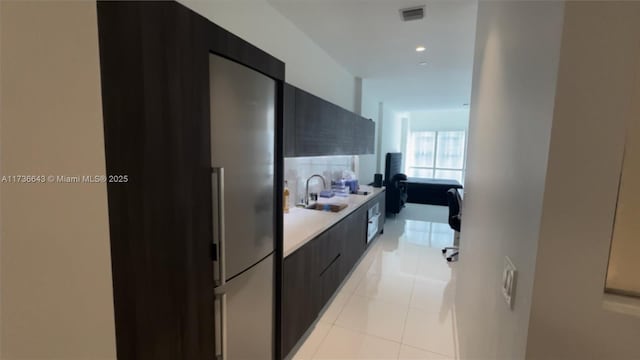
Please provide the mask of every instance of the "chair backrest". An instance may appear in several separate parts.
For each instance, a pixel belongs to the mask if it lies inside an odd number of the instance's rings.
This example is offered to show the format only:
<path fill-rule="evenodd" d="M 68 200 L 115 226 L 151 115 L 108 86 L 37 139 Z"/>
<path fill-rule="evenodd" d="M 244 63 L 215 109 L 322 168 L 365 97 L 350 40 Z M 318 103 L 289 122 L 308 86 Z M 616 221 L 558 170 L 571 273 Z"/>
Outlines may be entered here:
<path fill-rule="evenodd" d="M 452 228 L 458 231 L 460 230 L 460 226 L 461 220 L 459 216 L 461 208 L 461 197 L 457 189 L 452 188 L 447 191 L 447 199 L 449 210 L 449 214 L 448 218 L 449 224 Z"/>
<path fill-rule="evenodd" d="M 384 181 L 385 185 L 390 183 L 393 177 L 397 174 L 402 172 L 401 166 L 402 162 L 402 153 L 387 153 L 385 159 L 385 176 Z"/>

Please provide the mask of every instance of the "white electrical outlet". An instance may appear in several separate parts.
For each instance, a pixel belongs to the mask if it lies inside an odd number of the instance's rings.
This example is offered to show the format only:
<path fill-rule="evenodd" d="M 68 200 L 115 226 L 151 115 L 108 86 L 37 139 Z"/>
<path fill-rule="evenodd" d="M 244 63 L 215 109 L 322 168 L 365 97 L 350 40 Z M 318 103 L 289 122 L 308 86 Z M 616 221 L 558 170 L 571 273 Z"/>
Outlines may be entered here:
<path fill-rule="evenodd" d="M 517 271 L 515 267 L 509 257 L 505 257 L 503 274 L 502 279 L 502 293 L 504 298 L 510 309 L 514 308 L 513 307 L 513 302 L 515 294 L 516 280 Z"/>

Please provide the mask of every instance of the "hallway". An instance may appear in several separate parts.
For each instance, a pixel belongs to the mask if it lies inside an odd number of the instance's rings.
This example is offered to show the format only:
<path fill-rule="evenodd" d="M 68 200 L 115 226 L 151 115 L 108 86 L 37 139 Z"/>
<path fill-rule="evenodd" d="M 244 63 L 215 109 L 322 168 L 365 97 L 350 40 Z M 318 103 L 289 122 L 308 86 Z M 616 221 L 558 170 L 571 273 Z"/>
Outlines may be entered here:
<path fill-rule="evenodd" d="M 457 350 L 454 303 L 455 277 L 455 264 L 448 265 L 439 250 L 453 242 L 453 232 L 446 222 L 447 207 L 409 204 L 396 218 L 387 218 L 383 235 L 379 236 L 330 302 L 293 359 L 456 359 Z"/>

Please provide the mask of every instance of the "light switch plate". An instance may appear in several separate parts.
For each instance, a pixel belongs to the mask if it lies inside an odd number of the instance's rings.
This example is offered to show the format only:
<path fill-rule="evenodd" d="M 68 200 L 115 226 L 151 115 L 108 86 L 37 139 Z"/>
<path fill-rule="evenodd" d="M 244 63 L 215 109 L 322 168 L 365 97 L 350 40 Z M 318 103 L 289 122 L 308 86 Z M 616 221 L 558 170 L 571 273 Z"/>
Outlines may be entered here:
<path fill-rule="evenodd" d="M 509 257 L 505 257 L 504 263 L 504 267 L 502 279 L 502 293 L 505 300 L 510 309 L 513 309 L 513 301 L 515 296 L 516 280 L 517 271 L 515 267 Z"/>

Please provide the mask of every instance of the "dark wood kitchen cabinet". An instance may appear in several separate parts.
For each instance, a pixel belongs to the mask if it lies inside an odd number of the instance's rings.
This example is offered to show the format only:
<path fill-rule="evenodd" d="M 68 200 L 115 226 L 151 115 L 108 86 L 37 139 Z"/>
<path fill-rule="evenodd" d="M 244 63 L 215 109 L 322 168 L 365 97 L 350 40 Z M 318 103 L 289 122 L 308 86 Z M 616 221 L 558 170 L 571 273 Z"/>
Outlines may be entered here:
<path fill-rule="evenodd" d="M 308 243 L 286 258 L 283 263 L 283 277 L 282 284 L 283 288 L 282 305 L 283 310 L 282 315 L 282 333 L 281 340 L 283 351 L 283 355 L 286 355 L 315 319 L 314 308 L 313 304 L 315 295 L 313 292 L 318 288 L 314 281 L 315 277 L 312 273 L 314 267 L 311 266 L 313 257 L 313 243 Z"/>
<path fill-rule="evenodd" d="M 330 231 L 326 231 L 321 234 L 284 259 L 283 266 L 282 323 L 282 346 L 284 355 L 293 347 L 313 322 L 326 302 L 331 296 L 339 284 L 338 274 L 334 269 L 337 265 L 336 261 L 340 259 L 341 245 L 335 246 L 334 240 L 339 239 L 330 237 Z M 336 283 L 335 288 L 331 291 L 332 286 L 329 282 Z"/>
<path fill-rule="evenodd" d="M 212 250 L 213 225 L 212 220 L 209 73 L 209 54 L 214 53 L 260 72 L 276 80 L 277 91 L 275 143 L 281 144 L 284 63 L 216 25 L 175 1 L 97 1 L 97 12 L 106 166 L 107 175 L 128 175 L 128 182 L 107 184 L 117 358 L 121 360 L 146 360 L 215 359 L 215 328 Z M 274 217 L 277 258 L 275 288 L 280 288 L 282 215 L 276 211 Z M 277 159 L 274 193 L 282 194 L 282 161 Z M 275 209 L 282 209 L 281 196 L 276 196 Z M 276 147 L 274 157 L 282 160 L 280 147 Z M 279 303 L 281 294 L 277 291 L 275 302 Z M 277 348 L 274 357 L 281 357 Z M 280 324 L 276 321 L 276 333 Z"/>
<path fill-rule="evenodd" d="M 357 263 L 367 248 L 367 210 L 375 203 L 384 202 L 384 191 L 356 210 L 285 258 L 283 262 L 282 317 L 282 353 L 285 357 L 301 338 L 339 287 L 342 282 Z"/>
<path fill-rule="evenodd" d="M 295 155 L 296 144 L 295 127 L 295 87 L 285 82 L 283 90 L 283 107 L 284 105 L 283 114 L 283 137 L 284 157 L 294 157 Z"/>
<path fill-rule="evenodd" d="M 342 260 L 340 272 L 343 279 L 348 274 L 360 258 L 366 249 L 366 232 L 367 214 L 368 202 L 332 229 L 336 232 L 335 236 L 339 236 L 342 240 Z"/>
<path fill-rule="evenodd" d="M 286 157 L 345 155 L 374 154 L 375 123 L 371 120 L 349 111 L 307 92 L 287 84 L 285 88 L 284 105 L 285 109 L 284 124 L 284 152 Z"/>
<path fill-rule="evenodd" d="M 385 193 L 378 195 L 375 201 L 379 203 L 380 209 L 379 207 L 380 215 L 378 229 L 379 233 L 382 233 L 384 228 L 384 224 L 386 220 L 386 206 Z"/>
<path fill-rule="evenodd" d="M 318 238 L 321 240 L 318 254 L 322 257 L 318 267 L 317 266 L 320 292 L 318 298 L 321 304 L 317 309 L 321 310 L 334 293 L 341 283 L 345 275 L 342 271 L 344 258 L 344 241 L 343 232 L 338 232 L 335 225 Z M 345 220 L 341 221 L 337 225 L 341 225 L 352 216 L 348 216 Z"/>

